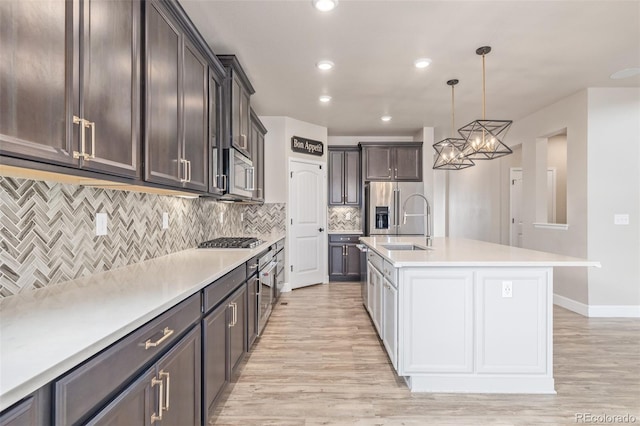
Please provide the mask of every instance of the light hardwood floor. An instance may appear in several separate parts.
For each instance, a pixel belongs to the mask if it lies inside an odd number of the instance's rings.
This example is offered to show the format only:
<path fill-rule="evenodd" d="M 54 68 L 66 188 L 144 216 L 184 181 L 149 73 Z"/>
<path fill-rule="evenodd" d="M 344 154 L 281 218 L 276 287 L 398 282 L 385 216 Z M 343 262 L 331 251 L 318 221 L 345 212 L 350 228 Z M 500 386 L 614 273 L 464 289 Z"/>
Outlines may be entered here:
<path fill-rule="evenodd" d="M 640 425 L 640 319 L 589 319 L 558 307 L 554 307 L 554 372 L 557 395 L 417 394 L 412 394 L 395 374 L 361 301 L 359 284 L 330 283 L 297 290 L 283 295 L 274 311 L 263 335 L 243 362 L 240 373 L 229 387 L 209 421 L 210 425 L 466 425 L 503 425 L 576 424 L 576 413 L 590 413 L 594 415 L 634 415 Z"/>

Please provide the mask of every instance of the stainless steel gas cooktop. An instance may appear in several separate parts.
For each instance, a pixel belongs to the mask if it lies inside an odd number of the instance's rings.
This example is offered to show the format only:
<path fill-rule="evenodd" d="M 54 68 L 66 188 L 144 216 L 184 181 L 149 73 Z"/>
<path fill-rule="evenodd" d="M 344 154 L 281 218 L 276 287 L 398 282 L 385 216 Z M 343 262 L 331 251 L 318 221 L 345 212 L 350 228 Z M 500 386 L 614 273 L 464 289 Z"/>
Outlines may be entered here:
<path fill-rule="evenodd" d="M 254 248 L 258 246 L 264 242 L 264 241 L 254 237 L 222 237 L 203 242 L 198 245 L 198 248 Z"/>

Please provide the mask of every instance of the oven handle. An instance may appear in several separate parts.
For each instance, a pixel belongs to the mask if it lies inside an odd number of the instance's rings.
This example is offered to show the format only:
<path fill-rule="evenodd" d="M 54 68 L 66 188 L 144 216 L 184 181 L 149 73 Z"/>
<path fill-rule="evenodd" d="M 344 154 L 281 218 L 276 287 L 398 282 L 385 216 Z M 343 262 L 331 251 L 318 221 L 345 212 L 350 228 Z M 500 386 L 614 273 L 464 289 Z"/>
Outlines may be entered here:
<path fill-rule="evenodd" d="M 272 271 L 277 267 L 277 261 L 271 261 L 268 265 L 264 270 L 260 271 L 259 278 L 260 282 L 266 284 L 266 285 L 270 285 L 269 279 L 272 275 Z M 266 280 L 264 279 L 266 276 Z"/>

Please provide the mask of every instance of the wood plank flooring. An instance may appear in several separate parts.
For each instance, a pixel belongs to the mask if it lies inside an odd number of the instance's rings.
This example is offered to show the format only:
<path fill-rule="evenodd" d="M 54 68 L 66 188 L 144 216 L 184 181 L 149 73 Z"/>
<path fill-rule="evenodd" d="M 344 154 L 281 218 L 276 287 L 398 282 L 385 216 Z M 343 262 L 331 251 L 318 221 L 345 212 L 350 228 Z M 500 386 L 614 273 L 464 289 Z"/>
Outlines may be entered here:
<path fill-rule="evenodd" d="M 275 309 L 263 335 L 243 362 L 239 374 L 228 388 L 209 421 L 210 425 L 487 425 L 576 424 L 576 413 L 590 413 L 594 415 L 633 415 L 640 425 L 640 319 L 589 319 L 558 307 L 554 308 L 554 371 L 557 395 L 417 394 L 412 394 L 401 379 L 396 376 L 361 301 L 359 283 L 332 283 L 297 290 L 283 295 Z"/>

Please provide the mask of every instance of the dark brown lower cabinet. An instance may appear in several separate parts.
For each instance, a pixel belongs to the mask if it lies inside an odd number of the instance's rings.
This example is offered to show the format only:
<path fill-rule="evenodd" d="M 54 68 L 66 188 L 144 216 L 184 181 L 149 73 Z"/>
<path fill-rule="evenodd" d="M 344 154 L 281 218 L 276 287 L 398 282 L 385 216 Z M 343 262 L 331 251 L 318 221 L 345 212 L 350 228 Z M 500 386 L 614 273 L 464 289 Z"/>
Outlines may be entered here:
<path fill-rule="evenodd" d="M 200 327 L 196 326 L 159 360 L 128 387 L 119 394 L 116 398 L 89 421 L 87 425 L 118 425 L 143 426 L 151 424 L 158 425 L 201 425 L 201 419 L 201 376 L 200 372 L 201 358 L 201 336 Z"/>
<path fill-rule="evenodd" d="M 50 399 L 50 386 L 45 386 L 33 394 L 25 398 L 20 402 L 16 404 L 12 407 L 4 411 L 0 416 L 0 426 L 28 426 L 37 425 L 46 426 L 51 424 L 50 413 L 51 408 Z"/>
<path fill-rule="evenodd" d="M 257 316 L 258 312 L 258 298 L 259 284 L 257 276 L 255 275 L 247 280 L 247 351 L 253 346 L 258 334 L 258 320 Z"/>
<path fill-rule="evenodd" d="M 206 418 L 242 359 L 246 349 L 247 339 L 246 334 L 247 286 L 243 283 L 237 290 L 225 299 L 222 303 L 203 319 L 203 340 L 204 409 L 203 414 Z"/>
<path fill-rule="evenodd" d="M 360 252 L 356 245 L 359 240 L 359 235 L 329 235 L 329 277 L 330 281 L 360 281 Z"/>

